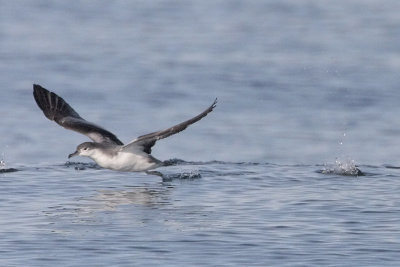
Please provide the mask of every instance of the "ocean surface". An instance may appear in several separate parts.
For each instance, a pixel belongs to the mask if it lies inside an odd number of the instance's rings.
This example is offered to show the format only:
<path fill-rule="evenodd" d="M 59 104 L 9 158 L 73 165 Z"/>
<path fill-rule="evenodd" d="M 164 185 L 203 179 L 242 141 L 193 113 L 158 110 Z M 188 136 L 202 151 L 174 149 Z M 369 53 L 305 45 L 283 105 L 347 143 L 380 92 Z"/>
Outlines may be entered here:
<path fill-rule="evenodd" d="M 400 1 L 358 0 L 320 1 L 316 0 L 246 1 L 242 0 L 166 1 L 101 1 L 0 0 L 0 266 L 400 266 L 400 242 L 400 28 Z M 169 166 L 159 168 L 160 176 L 143 173 L 125 173 L 102 169 L 87 158 L 66 159 L 77 145 L 88 140 L 85 136 L 64 129 L 45 118 L 32 97 L 32 83 L 39 84 L 63 97 L 81 116 L 110 130 L 126 143 L 138 136 L 168 127 L 197 115 L 218 98 L 218 105 L 212 113 L 183 132 L 158 142 L 152 151 L 155 158 L 169 161 Z"/>

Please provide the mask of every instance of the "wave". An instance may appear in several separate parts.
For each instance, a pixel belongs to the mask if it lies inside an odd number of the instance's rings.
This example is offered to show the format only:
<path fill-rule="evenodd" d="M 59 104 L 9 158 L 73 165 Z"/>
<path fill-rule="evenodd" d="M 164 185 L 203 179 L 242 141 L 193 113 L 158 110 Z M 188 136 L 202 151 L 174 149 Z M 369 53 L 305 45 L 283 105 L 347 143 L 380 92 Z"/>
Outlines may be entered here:
<path fill-rule="evenodd" d="M 7 173 L 14 172 L 18 171 L 18 169 L 12 168 L 5 168 L 6 166 L 6 164 L 4 160 L 2 158 L 0 161 L 0 173 Z M 4 154 L 3 155 L 4 157 Z"/>
<path fill-rule="evenodd" d="M 76 162 L 72 162 L 68 161 L 63 164 L 62 165 L 68 168 L 75 168 L 73 169 L 78 170 L 95 169 L 103 169 L 100 166 L 95 163 Z"/>
<path fill-rule="evenodd" d="M 258 174 L 273 172 L 283 168 L 290 172 L 299 169 L 309 169 L 304 171 L 309 171 L 327 175 L 352 176 L 356 177 L 363 176 L 373 176 L 375 172 L 387 173 L 383 169 L 396 171 L 400 167 L 389 165 L 372 166 L 370 165 L 356 165 L 355 160 L 345 159 L 347 160 L 336 159 L 334 163 L 330 164 L 282 164 L 263 162 L 242 162 L 220 161 L 216 160 L 208 161 L 188 161 L 181 159 L 176 158 L 165 161 L 165 168 L 160 168 L 147 173 L 153 175 L 157 175 L 167 181 L 177 179 L 196 179 L 200 178 L 204 175 L 209 176 L 236 176 Z M 26 166 L 22 165 L 12 168 L 6 168 L 4 161 L 0 167 L 0 173 L 10 173 L 19 171 L 44 170 L 53 170 L 61 168 L 69 168 L 77 171 L 94 170 L 104 170 L 94 162 L 82 162 L 68 161 L 64 163 L 56 164 L 40 164 L 33 166 Z"/>
<path fill-rule="evenodd" d="M 1 168 L 0 171 L 0 173 L 8 173 L 15 172 L 19 171 L 19 169 L 11 168 Z"/>

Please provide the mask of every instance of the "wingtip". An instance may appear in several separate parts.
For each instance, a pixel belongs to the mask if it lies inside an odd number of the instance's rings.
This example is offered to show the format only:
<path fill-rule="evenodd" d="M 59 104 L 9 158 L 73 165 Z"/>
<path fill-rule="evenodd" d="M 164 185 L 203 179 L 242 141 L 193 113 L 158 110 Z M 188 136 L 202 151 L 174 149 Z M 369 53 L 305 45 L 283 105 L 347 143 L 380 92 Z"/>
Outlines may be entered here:
<path fill-rule="evenodd" d="M 49 91 L 40 85 L 38 84 L 33 84 L 33 91 L 35 95 L 35 92 L 44 91 Z"/>
<path fill-rule="evenodd" d="M 37 84 L 33 84 L 33 95 L 37 103 L 40 103 L 37 101 L 39 101 L 38 97 L 39 91 L 41 87 L 41 86 Z"/>
<path fill-rule="evenodd" d="M 38 84 L 33 84 L 33 88 L 36 89 L 46 90 L 49 91 L 47 89 L 42 86 Z"/>
<path fill-rule="evenodd" d="M 215 98 L 215 99 L 212 105 L 210 106 L 213 108 L 215 108 L 216 107 L 218 102 L 218 98 Z"/>

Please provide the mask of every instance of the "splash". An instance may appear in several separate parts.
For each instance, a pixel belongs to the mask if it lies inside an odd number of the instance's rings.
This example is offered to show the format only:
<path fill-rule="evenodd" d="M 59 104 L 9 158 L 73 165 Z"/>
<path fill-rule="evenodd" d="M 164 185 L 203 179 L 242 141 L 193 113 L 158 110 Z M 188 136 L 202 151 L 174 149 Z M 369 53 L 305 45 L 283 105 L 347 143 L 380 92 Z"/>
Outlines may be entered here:
<path fill-rule="evenodd" d="M 184 172 L 172 174 L 162 175 L 163 181 L 171 181 L 176 179 L 183 180 L 187 180 L 198 179 L 202 177 L 200 173 L 197 171 L 191 171 L 189 172 Z"/>
<path fill-rule="evenodd" d="M 5 162 L 4 157 L 5 159 L 5 153 L 3 152 L 1 152 L 0 163 L 0 169 L 4 169 L 6 165 Z"/>
<path fill-rule="evenodd" d="M 347 176 L 362 176 L 364 175 L 362 171 L 358 168 L 354 160 L 348 159 L 343 160 L 339 158 L 336 158 L 335 163 L 326 165 L 324 169 L 320 171 L 322 172 L 320 173 L 327 174 L 333 174 Z"/>
<path fill-rule="evenodd" d="M 74 169 L 79 171 L 89 169 L 100 169 L 102 168 L 95 163 L 76 162 L 72 162 L 68 161 L 62 165 L 66 166 L 68 168 L 74 168 Z"/>
<path fill-rule="evenodd" d="M 174 158 L 173 159 L 165 160 L 164 162 L 164 166 L 170 166 L 183 165 L 187 163 L 186 161 L 180 159 Z"/>
<path fill-rule="evenodd" d="M 360 176 L 364 175 L 361 170 L 357 167 L 355 160 L 352 159 L 347 156 L 340 156 L 335 159 L 335 163 L 331 164 L 325 164 L 325 168 L 324 169 L 320 171 L 320 173 L 327 174 L 333 174 L 347 176 Z M 339 155 L 343 155 L 347 154 L 344 151 L 346 147 L 345 144 L 345 140 L 347 136 L 346 132 L 344 132 L 338 141 L 338 149 L 337 154 Z"/>
<path fill-rule="evenodd" d="M 4 152 L 1 153 L 0 164 L 0 173 L 4 173 L 13 172 L 19 171 L 17 169 L 13 168 L 6 168 L 6 163 L 4 159 Z"/>

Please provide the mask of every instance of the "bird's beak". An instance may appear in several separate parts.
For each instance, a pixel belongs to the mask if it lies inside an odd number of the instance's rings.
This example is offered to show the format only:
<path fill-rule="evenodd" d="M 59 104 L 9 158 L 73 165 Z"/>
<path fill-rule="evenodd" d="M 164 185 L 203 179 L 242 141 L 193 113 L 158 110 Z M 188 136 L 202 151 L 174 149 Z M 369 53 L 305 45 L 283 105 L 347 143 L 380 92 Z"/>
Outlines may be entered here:
<path fill-rule="evenodd" d="M 69 158 L 79 155 L 79 153 L 80 152 L 76 151 L 73 153 L 68 155 L 68 159 Z"/>

